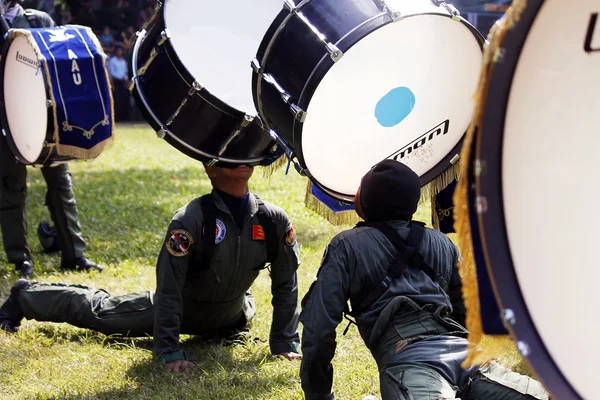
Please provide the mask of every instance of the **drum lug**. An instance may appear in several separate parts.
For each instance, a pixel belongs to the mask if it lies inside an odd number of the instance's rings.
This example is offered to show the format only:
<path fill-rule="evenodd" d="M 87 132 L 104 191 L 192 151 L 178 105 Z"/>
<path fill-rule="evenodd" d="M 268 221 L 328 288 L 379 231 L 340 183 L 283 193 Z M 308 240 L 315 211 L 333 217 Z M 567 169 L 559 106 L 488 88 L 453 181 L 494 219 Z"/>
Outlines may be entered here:
<path fill-rule="evenodd" d="M 340 51 L 338 47 L 333 44 L 329 42 L 326 44 L 326 48 L 330 55 L 330 57 L 334 62 L 334 63 L 338 61 L 343 55 L 343 52 Z"/>
<path fill-rule="evenodd" d="M 306 116 L 306 111 L 305 111 L 301 108 L 295 104 L 291 104 L 289 108 L 293 115 L 294 115 L 295 119 L 302 123 L 304 123 Z"/>
<path fill-rule="evenodd" d="M 186 105 L 190 98 L 194 96 L 197 92 L 201 91 L 203 87 L 196 81 L 194 81 L 188 92 L 188 97 L 185 97 L 182 101 L 180 105 L 175 111 L 172 115 L 167 121 L 166 126 L 169 127 L 177 117 L 180 113 L 184 106 Z"/>
<path fill-rule="evenodd" d="M 476 206 L 476 213 L 479 214 L 483 214 L 487 212 L 488 210 L 487 198 L 483 196 L 477 196 L 475 200 Z"/>
<path fill-rule="evenodd" d="M 155 133 L 157 133 L 157 137 L 161 139 L 164 139 L 165 135 L 166 137 L 167 129 L 164 127 L 160 127 L 162 128 Z"/>
<path fill-rule="evenodd" d="M 456 20 L 460 20 L 461 15 L 460 14 L 459 10 L 454 7 L 453 5 L 447 3 L 443 0 L 431 0 L 434 5 L 440 7 L 438 6 L 442 6 L 452 17 L 452 19 Z"/>
<path fill-rule="evenodd" d="M 455 154 L 450 160 L 450 164 L 452 165 L 456 165 L 460 159 L 460 154 Z"/>
<path fill-rule="evenodd" d="M 226 150 L 229 144 L 248 126 L 254 121 L 254 117 L 245 114 L 242 120 L 234 129 L 220 149 L 219 148 L 218 156 L 222 156 Z"/>
<path fill-rule="evenodd" d="M 296 7 L 295 3 L 291 0 L 284 0 L 284 4 L 283 7 L 291 13 L 295 13 L 296 9 Z"/>
<path fill-rule="evenodd" d="M 516 317 L 514 311 L 511 309 L 504 309 L 502 313 L 502 318 L 506 324 L 511 326 L 516 324 Z"/>
<path fill-rule="evenodd" d="M 158 41 L 158 45 L 160 46 L 164 44 L 167 40 L 170 40 L 171 36 L 168 28 L 166 28 L 166 29 L 162 31 L 160 35 L 161 39 Z"/>
<path fill-rule="evenodd" d="M 377 7 L 384 12 L 386 12 L 390 17 L 394 22 L 403 18 L 401 12 L 397 11 L 393 8 L 387 4 L 385 0 L 373 0 Z"/>
<path fill-rule="evenodd" d="M 255 58 L 251 61 L 251 66 L 255 73 L 260 74 L 262 74 L 262 69 L 259 61 Z"/>
<path fill-rule="evenodd" d="M 46 107 L 48 108 L 52 108 L 54 106 L 54 102 L 52 100 L 48 99 L 46 101 Z"/>

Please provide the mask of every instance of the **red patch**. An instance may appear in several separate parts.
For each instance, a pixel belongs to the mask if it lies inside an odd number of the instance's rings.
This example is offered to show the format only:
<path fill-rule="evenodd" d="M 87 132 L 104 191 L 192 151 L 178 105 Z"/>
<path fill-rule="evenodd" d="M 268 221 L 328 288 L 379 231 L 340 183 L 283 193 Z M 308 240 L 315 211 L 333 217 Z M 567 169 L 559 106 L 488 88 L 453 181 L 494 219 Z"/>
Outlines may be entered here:
<path fill-rule="evenodd" d="M 266 240 L 265 234 L 262 226 L 260 225 L 252 225 L 252 239 L 255 240 Z"/>
<path fill-rule="evenodd" d="M 286 237 L 285 242 L 287 246 L 292 247 L 296 244 L 296 235 L 293 226 L 290 224 L 288 228 Z"/>

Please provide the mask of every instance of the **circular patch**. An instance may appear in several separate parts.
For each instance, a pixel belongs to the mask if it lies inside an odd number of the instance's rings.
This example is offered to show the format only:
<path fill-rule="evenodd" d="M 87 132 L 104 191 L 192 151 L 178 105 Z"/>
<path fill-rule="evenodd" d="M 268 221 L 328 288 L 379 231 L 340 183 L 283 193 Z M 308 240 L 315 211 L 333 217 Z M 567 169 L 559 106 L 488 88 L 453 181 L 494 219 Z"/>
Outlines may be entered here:
<path fill-rule="evenodd" d="M 218 243 L 222 242 L 226 235 L 226 228 L 224 224 L 221 220 L 217 219 L 216 220 L 216 227 L 215 240 L 215 244 L 220 244 Z"/>
<path fill-rule="evenodd" d="M 190 246 L 194 243 L 193 239 L 190 233 L 181 229 L 177 229 L 172 231 L 170 236 L 166 243 L 166 248 L 171 255 L 178 257 L 184 256 L 188 254 Z"/>
<path fill-rule="evenodd" d="M 296 244 L 296 235 L 293 226 L 290 224 L 287 231 L 285 242 L 287 246 L 292 247 Z"/>

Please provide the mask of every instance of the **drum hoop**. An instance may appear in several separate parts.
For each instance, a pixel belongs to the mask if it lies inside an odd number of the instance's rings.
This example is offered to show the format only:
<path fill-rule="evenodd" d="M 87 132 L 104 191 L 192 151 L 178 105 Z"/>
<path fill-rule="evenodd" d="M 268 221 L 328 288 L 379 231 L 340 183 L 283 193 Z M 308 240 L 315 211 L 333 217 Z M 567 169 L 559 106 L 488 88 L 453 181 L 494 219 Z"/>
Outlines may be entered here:
<path fill-rule="evenodd" d="M 332 67 L 333 63 L 327 53 L 324 54 L 309 76 L 302 90 L 298 100 L 298 106 L 303 109 L 306 110 L 318 85 Z M 341 38 L 335 44 L 341 51 L 346 52 L 366 36 L 391 23 L 401 23 L 401 21 L 395 21 L 389 20 L 372 30 L 370 30 L 365 34 L 363 31 L 367 24 L 372 24 L 375 20 L 389 14 L 383 12 L 365 21 L 350 31 Z M 453 165 L 451 161 L 459 154 L 464 140 L 464 132 L 463 135 L 457 143 L 447 155 L 419 178 L 422 187 L 426 185 Z M 304 169 L 310 174 L 303 157 L 301 142 L 302 135 L 303 123 L 294 118 L 292 130 L 295 152 L 296 157 Z M 482 34 L 471 24 L 465 19 L 460 16 L 460 22 L 468 28 L 473 34 L 479 45 L 482 51 L 486 41 Z M 325 187 L 313 177 L 310 179 L 321 189 L 335 197 L 345 201 L 352 201 L 347 194 L 343 194 L 332 190 Z M 425 15 L 434 15 L 448 18 L 452 18 L 450 14 L 429 12 L 429 13 L 412 14 L 405 17 L 405 19 Z"/>
<path fill-rule="evenodd" d="M 527 308 L 514 267 L 507 235 L 502 194 L 502 184 L 501 167 L 492 173 L 489 166 L 502 166 L 503 138 L 507 108 L 513 80 L 524 44 L 539 12 L 545 0 L 528 0 L 527 6 L 521 15 L 519 20 L 506 34 L 503 45 L 511 42 L 513 49 L 505 52 L 502 62 L 495 63 L 486 98 L 495 100 L 493 109 L 486 105 L 483 118 L 484 131 L 477 145 L 477 159 L 485 163 L 485 172 L 476 177 L 476 195 L 485 197 L 488 210 L 499 210 L 493 213 L 489 211 L 477 214 L 481 241 L 487 269 L 498 303 L 503 311 L 509 309 L 513 311 L 516 318 L 506 323 L 507 328 L 518 341 L 524 341 L 531 351 L 526 358 L 546 388 L 557 398 L 565 398 L 582 399 L 562 373 L 546 348 Z M 501 276 L 495 266 L 501 266 L 505 276 Z"/>
<path fill-rule="evenodd" d="M 9 49 L 17 34 L 13 35 L 7 35 L 1 50 L 0 74 L 0 78 L 2 81 L 2 87 L 0 90 L 0 104 L 2 105 L 0 108 L 0 126 L 2 130 L 2 134 L 12 153 L 16 160 L 25 165 L 37 165 L 37 159 L 32 162 L 29 161 L 22 155 L 14 142 L 8 121 L 8 116 L 6 113 L 4 87 L 3 83 L 5 71 L 6 62 Z M 47 144 L 44 144 L 38 156 L 39 157 L 47 146 Z M 40 64 L 46 61 L 40 60 L 39 59 Z M 47 88 L 46 90 L 46 97 L 48 97 Z M 56 107 L 53 103 L 51 107 Z"/>

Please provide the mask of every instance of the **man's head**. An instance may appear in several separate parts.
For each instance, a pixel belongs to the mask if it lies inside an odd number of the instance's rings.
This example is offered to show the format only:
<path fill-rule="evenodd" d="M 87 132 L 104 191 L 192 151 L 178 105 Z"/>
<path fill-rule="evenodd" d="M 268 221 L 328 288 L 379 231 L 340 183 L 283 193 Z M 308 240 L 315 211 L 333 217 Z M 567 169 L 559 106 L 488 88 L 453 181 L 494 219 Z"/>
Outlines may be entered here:
<path fill-rule="evenodd" d="M 369 222 L 393 220 L 410 220 L 417 209 L 420 196 L 420 179 L 408 166 L 393 160 L 384 160 L 378 164 L 365 174 L 357 191 L 354 201 L 356 211 L 360 217 Z"/>
<path fill-rule="evenodd" d="M 115 51 L 114 53 L 117 58 L 122 58 L 123 56 L 123 48 L 119 46 L 117 46 L 115 47 Z"/>

